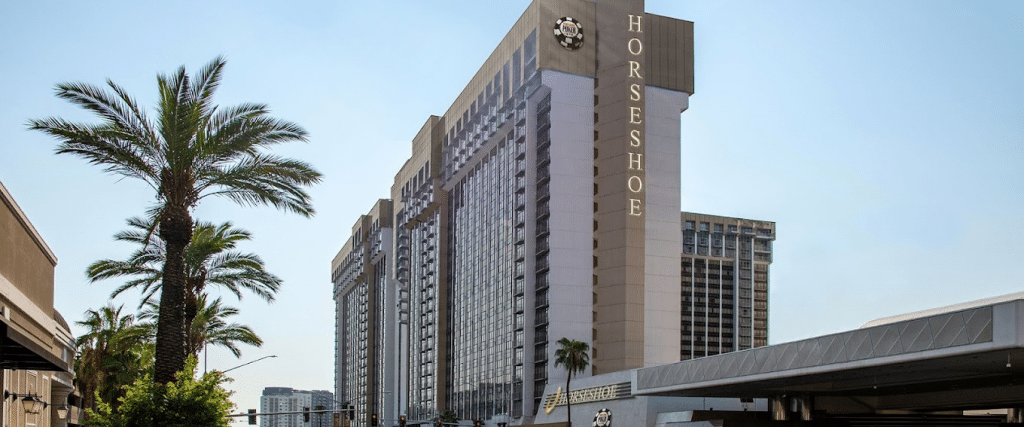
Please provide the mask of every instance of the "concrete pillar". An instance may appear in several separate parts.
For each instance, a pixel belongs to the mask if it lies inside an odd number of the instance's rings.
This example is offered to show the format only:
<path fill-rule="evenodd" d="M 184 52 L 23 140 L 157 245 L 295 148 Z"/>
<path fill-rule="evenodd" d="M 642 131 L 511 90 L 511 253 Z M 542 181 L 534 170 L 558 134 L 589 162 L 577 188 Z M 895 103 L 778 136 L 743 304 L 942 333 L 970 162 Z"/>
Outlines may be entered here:
<path fill-rule="evenodd" d="M 794 398 L 796 405 L 797 411 L 800 415 L 800 419 L 803 421 L 812 421 L 813 397 L 809 395 L 803 395 L 798 397 Z"/>
<path fill-rule="evenodd" d="M 778 396 L 769 397 L 769 410 L 771 414 L 771 419 L 774 421 L 786 421 L 788 417 L 788 410 L 787 399 L 785 395 Z"/>
<path fill-rule="evenodd" d="M 1024 408 L 1008 408 L 1007 412 L 1006 423 L 1009 424 L 1020 424 L 1024 423 Z"/>

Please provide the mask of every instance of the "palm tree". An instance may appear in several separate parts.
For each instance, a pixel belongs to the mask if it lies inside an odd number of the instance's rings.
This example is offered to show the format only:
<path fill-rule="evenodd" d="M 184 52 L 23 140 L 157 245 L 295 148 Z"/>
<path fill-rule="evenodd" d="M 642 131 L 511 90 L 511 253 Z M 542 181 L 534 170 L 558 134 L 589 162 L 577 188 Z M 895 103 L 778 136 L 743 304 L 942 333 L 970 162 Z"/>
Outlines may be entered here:
<path fill-rule="evenodd" d="M 86 408 L 96 409 L 96 394 L 115 409 L 124 393 L 122 386 L 132 383 L 150 368 L 152 361 L 152 345 L 146 338 L 145 331 L 136 324 L 134 316 L 128 314 L 122 315 L 123 306 L 115 307 L 108 305 L 98 310 L 86 310 L 85 319 L 75 323 L 86 328 L 87 332 L 75 341 L 79 350 L 75 368 L 77 379 L 82 390 Z"/>
<path fill-rule="evenodd" d="M 216 227 L 212 223 L 196 221 L 192 241 L 186 248 L 184 253 L 186 282 L 184 320 L 191 325 L 197 313 L 199 296 L 204 293 L 207 285 L 216 285 L 228 290 L 241 300 L 243 289 L 251 292 L 271 303 L 281 284 L 281 279 L 265 270 L 263 261 L 255 254 L 232 251 L 240 241 L 250 240 L 253 236 L 247 231 L 235 228 L 228 221 Z M 163 242 L 149 231 L 154 227 L 142 218 L 134 217 L 127 220 L 131 229 L 115 234 L 115 240 L 139 244 L 139 248 L 126 261 L 103 260 L 95 262 L 87 268 L 87 276 L 92 282 L 115 277 L 128 276 L 133 278 L 120 286 L 111 295 L 111 299 L 132 288 L 140 288 L 143 294 L 140 308 L 153 298 L 154 294 L 161 289 L 162 266 L 166 258 Z"/>
<path fill-rule="evenodd" d="M 150 212 L 159 230 L 157 234 L 165 244 L 165 261 L 163 265 L 154 380 L 161 385 L 174 381 L 176 372 L 184 368 L 185 326 L 183 312 L 186 279 L 183 253 L 193 237 L 192 211 L 200 201 L 210 196 L 222 196 L 243 205 L 270 205 L 309 217 L 315 212 L 303 187 L 319 182 L 322 176 L 307 163 L 264 153 L 264 149 L 275 144 L 306 140 L 306 131 L 293 123 L 269 117 L 268 107 L 262 104 L 248 103 L 220 109 L 212 103 L 226 60 L 218 56 L 191 78 L 181 66 L 173 75 L 158 75 L 159 101 L 152 121 L 125 89 L 108 80 L 109 91 L 84 83 L 64 83 L 56 85 L 56 95 L 99 116 L 100 124 L 75 123 L 59 118 L 29 120 L 29 128 L 49 134 L 59 141 L 56 153 L 75 155 L 104 168 L 106 172 L 142 180 L 155 191 L 156 201 Z"/>
<path fill-rule="evenodd" d="M 459 420 L 458 415 L 455 411 L 450 409 L 446 409 L 441 413 L 439 417 L 444 424 L 457 424 Z"/>
<path fill-rule="evenodd" d="M 228 323 L 226 319 L 239 313 L 238 309 L 223 305 L 222 299 L 218 297 L 212 301 L 208 301 L 208 295 L 200 294 L 197 299 L 198 305 L 197 313 L 190 326 L 186 340 L 186 344 L 188 353 L 196 356 L 207 344 L 227 348 L 236 358 L 242 356 L 237 344 L 245 344 L 261 348 L 263 342 L 249 326 L 232 323 Z M 144 329 L 148 336 L 154 336 L 157 329 L 157 322 L 159 318 L 159 307 L 150 300 L 139 314 L 140 327 Z"/>
<path fill-rule="evenodd" d="M 588 344 L 584 342 L 573 340 L 563 337 L 557 343 L 561 347 L 555 350 L 555 366 L 563 366 L 568 372 L 565 389 L 567 409 L 567 420 L 570 427 L 572 426 L 571 415 L 571 397 L 569 389 L 570 380 L 573 375 L 586 369 L 589 364 L 589 353 L 590 349 Z"/>

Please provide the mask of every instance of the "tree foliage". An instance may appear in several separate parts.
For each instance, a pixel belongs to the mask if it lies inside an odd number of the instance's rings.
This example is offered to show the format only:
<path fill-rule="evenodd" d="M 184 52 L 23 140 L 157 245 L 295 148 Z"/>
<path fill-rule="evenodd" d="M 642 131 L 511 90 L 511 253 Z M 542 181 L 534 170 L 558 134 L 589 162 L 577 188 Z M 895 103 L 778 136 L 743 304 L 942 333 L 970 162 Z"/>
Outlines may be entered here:
<path fill-rule="evenodd" d="M 159 97 L 155 117 L 151 119 L 125 89 L 108 80 L 109 91 L 86 83 L 64 83 L 56 85 L 56 96 L 95 114 L 100 120 L 99 124 L 78 123 L 58 118 L 30 120 L 28 128 L 46 133 L 59 141 L 56 152 L 78 156 L 110 173 L 143 181 L 154 190 L 155 202 L 150 211 L 150 217 L 158 228 L 157 236 L 165 243 L 165 260 L 161 270 L 162 282 L 154 378 L 159 383 L 170 383 L 184 366 L 186 324 L 184 317 L 186 283 L 184 253 L 193 236 L 192 211 L 201 200 L 211 196 L 224 197 L 243 205 L 269 205 L 309 217 L 315 212 L 304 187 L 319 182 L 322 176 L 307 163 L 266 153 L 267 148 L 280 143 L 306 140 L 306 131 L 294 123 L 272 118 L 266 105 L 253 103 L 221 108 L 213 104 L 213 95 L 219 85 L 226 61 L 218 56 L 192 77 L 181 67 L 172 75 L 161 75 L 157 78 Z"/>
<path fill-rule="evenodd" d="M 239 310 L 221 305 L 220 298 L 207 307 L 204 292 L 211 285 L 226 289 L 241 300 L 243 289 L 272 302 L 282 280 L 267 271 L 262 260 L 256 254 L 236 252 L 237 243 L 251 239 L 251 232 L 234 227 L 229 221 L 218 225 L 207 222 L 196 221 L 192 240 L 184 250 L 186 289 L 183 320 L 190 325 L 183 348 L 186 354 L 197 355 L 207 342 L 229 348 L 237 358 L 240 354 L 233 341 L 258 346 L 263 342 L 246 326 L 223 323 L 222 318 L 237 315 Z M 119 277 L 131 278 L 112 293 L 112 298 L 130 289 L 139 288 L 143 294 L 142 307 L 149 306 L 144 312 L 146 319 L 157 320 L 158 305 L 154 303 L 154 294 L 161 289 L 162 279 L 161 265 L 166 261 L 164 243 L 149 231 L 155 226 L 141 218 L 135 217 L 128 220 L 129 229 L 115 235 L 115 240 L 138 244 L 139 248 L 124 261 L 106 260 L 97 261 L 87 268 L 87 275 L 92 282 Z M 154 335 L 156 324 L 150 321 Z"/>
<path fill-rule="evenodd" d="M 568 419 L 567 420 L 570 426 L 572 425 L 571 416 L 571 403 L 569 386 L 571 377 L 580 372 L 584 371 L 589 365 L 589 353 L 590 349 L 587 343 L 562 337 L 557 343 L 559 347 L 555 352 L 555 366 L 563 366 L 568 372 L 565 389 Z"/>
<path fill-rule="evenodd" d="M 450 409 L 446 409 L 441 413 L 440 418 L 443 423 L 449 424 L 453 424 L 458 423 L 458 415 L 455 411 Z"/>
<path fill-rule="evenodd" d="M 151 375 L 147 375 L 126 387 L 126 394 L 119 399 L 119 410 L 115 410 L 105 401 L 100 401 L 98 411 L 88 410 L 89 418 L 85 425 L 99 427 L 148 427 L 157 425 L 171 427 L 229 427 L 229 415 L 234 406 L 229 399 L 232 394 L 221 385 L 229 380 L 220 371 L 213 371 L 202 375 L 199 379 L 195 379 L 196 361 L 195 357 L 188 357 L 186 364 L 186 368 L 178 373 L 174 382 L 163 385 L 154 382 Z"/>
<path fill-rule="evenodd" d="M 83 393 L 85 408 L 96 408 L 96 396 L 111 403 L 116 411 L 118 399 L 124 395 L 123 385 L 132 383 L 152 368 L 153 354 L 153 346 L 146 336 L 146 331 L 135 322 L 135 316 L 128 314 L 122 314 L 123 306 L 115 307 L 109 305 L 97 310 L 88 310 L 85 314 L 85 319 L 75 323 L 86 328 L 87 332 L 77 339 L 78 355 L 75 361 L 76 380 Z"/>
<path fill-rule="evenodd" d="M 262 339 L 248 326 L 237 323 L 229 323 L 227 319 L 239 314 L 238 309 L 223 305 L 221 297 L 209 302 L 209 295 L 201 294 L 198 298 L 198 310 L 193 319 L 186 338 L 187 349 L 191 355 L 196 356 L 207 345 L 219 346 L 230 350 L 235 357 L 241 357 L 241 351 L 237 344 L 243 344 L 260 347 L 263 343 Z M 155 336 L 157 319 L 159 315 L 158 307 L 150 301 L 139 315 L 140 326 L 151 339 Z"/>
<path fill-rule="evenodd" d="M 236 227 L 230 222 L 215 225 L 209 222 L 195 221 L 192 240 L 186 248 L 184 253 L 188 292 L 196 298 L 211 284 L 229 291 L 239 299 L 243 298 L 243 291 L 248 291 L 271 303 L 281 284 L 281 279 L 266 270 L 263 260 L 257 254 L 236 252 L 238 243 L 252 239 L 252 233 Z M 87 267 L 87 276 L 92 282 L 118 277 L 132 278 L 110 294 L 113 298 L 130 289 L 139 288 L 143 295 L 140 308 L 160 290 L 162 281 L 162 266 L 166 259 L 164 243 L 156 237 L 155 225 L 143 218 L 134 217 L 127 220 L 130 229 L 115 234 L 115 240 L 138 244 L 139 248 L 124 261 L 100 260 Z"/>

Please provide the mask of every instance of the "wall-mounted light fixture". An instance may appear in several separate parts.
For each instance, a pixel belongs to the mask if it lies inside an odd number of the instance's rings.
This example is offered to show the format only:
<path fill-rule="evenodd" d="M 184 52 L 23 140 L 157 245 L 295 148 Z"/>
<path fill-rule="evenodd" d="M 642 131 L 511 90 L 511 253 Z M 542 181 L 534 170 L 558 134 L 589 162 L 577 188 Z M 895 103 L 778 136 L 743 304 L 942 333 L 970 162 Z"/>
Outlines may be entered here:
<path fill-rule="evenodd" d="M 57 414 L 59 419 L 66 419 L 69 409 L 67 405 L 65 404 L 61 404 L 57 409 Z"/>
<path fill-rule="evenodd" d="M 11 397 L 16 399 L 20 398 L 22 401 L 23 407 L 26 413 L 32 413 L 37 414 L 48 406 L 48 403 L 44 401 L 36 394 L 28 394 L 12 393 L 5 390 L 4 395 L 5 400 Z"/>

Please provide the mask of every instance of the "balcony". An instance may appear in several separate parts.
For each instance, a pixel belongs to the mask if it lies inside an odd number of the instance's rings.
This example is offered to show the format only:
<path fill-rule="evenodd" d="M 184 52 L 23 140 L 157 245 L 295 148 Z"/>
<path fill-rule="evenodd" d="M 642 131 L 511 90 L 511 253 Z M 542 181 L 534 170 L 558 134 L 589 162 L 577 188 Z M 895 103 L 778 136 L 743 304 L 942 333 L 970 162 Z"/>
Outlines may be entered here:
<path fill-rule="evenodd" d="M 540 273 L 548 271 L 550 267 L 547 257 L 542 257 L 537 260 L 536 267 L 537 274 L 538 273 Z"/>
<path fill-rule="evenodd" d="M 544 204 L 537 207 L 537 216 L 538 218 L 551 216 L 550 215 L 550 208 L 548 204 Z"/>
<path fill-rule="evenodd" d="M 537 181 L 538 185 L 546 184 L 550 179 L 550 173 L 549 168 L 541 168 L 543 169 L 538 169 L 537 174 Z"/>
<path fill-rule="evenodd" d="M 551 123 L 549 115 L 545 114 L 538 119 L 537 128 L 538 132 L 542 131 L 542 130 L 550 128 Z"/>
<path fill-rule="evenodd" d="M 538 239 L 536 249 L 537 256 L 545 254 L 550 250 L 548 239 L 544 238 L 545 239 Z"/>
<path fill-rule="evenodd" d="M 543 186 L 537 189 L 537 198 L 538 202 L 546 200 L 550 198 L 550 190 L 548 186 Z"/>

